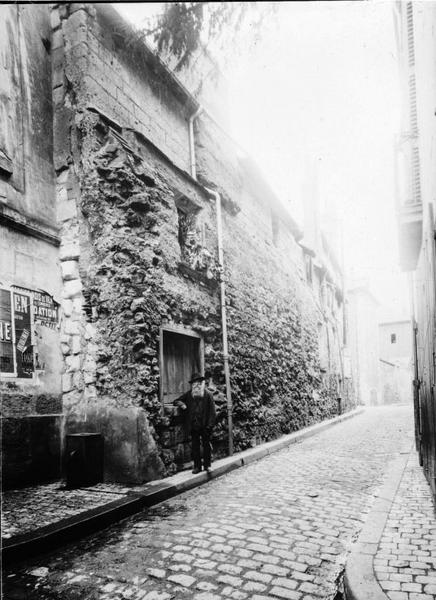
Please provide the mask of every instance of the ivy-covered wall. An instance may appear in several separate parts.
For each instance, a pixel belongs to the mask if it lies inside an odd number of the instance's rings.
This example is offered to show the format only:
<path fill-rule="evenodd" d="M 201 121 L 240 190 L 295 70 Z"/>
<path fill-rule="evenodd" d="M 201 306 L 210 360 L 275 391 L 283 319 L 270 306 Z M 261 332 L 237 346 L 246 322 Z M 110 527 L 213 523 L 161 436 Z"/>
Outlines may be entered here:
<path fill-rule="evenodd" d="M 63 400 L 67 431 L 100 430 L 105 438 L 106 478 L 141 482 L 174 472 L 189 459 L 189 445 L 175 413 L 163 411 L 159 394 L 162 377 L 159 359 L 159 329 L 167 324 L 189 327 L 204 338 L 205 370 L 218 405 L 218 424 L 213 438 L 217 455 L 226 453 L 227 427 L 223 368 L 215 206 L 201 183 L 222 193 L 226 295 L 227 304 L 235 450 L 240 450 L 336 414 L 341 370 L 336 357 L 323 367 L 320 360 L 319 331 L 327 320 L 318 289 L 307 281 L 303 250 L 298 244 L 295 228 L 265 184 L 261 192 L 252 184 L 250 172 L 238 157 L 234 145 L 203 117 L 196 124 L 199 184 L 184 171 L 189 161 L 189 147 L 173 145 L 169 151 L 166 140 L 183 140 L 188 126 L 180 105 L 180 91 L 156 63 L 151 71 L 147 63 L 130 67 L 123 50 L 110 42 L 111 31 L 103 31 L 105 21 L 83 8 L 71 14 L 64 10 L 57 27 L 65 42 L 64 73 L 69 81 L 57 96 L 58 126 L 68 133 L 68 143 L 58 147 L 58 199 L 64 209 L 60 255 L 64 285 L 62 350 L 64 354 Z M 106 111 L 115 100 L 110 93 L 118 75 L 125 81 L 123 111 Z M 157 115 L 152 130 L 160 134 L 149 138 L 133 104 L 143 102 L 142 110 Z M 73 69 L 76 56 L 86 57 L 86 45 L 92 44 L 92 85 L 87 77 L 87 60 L 82 61 L 80 77 Z M 195 207 L 195 228 L 191 232 L 186 221 L 180 228 L 180 211 L 187 204 Z M 339 356 L 339 338 L 330 336 L 329 357 Z M 329 314 L 330 321 L 341 318 L 339 304 Z M 178 150 L 184 155 L 174 160 Z"/>

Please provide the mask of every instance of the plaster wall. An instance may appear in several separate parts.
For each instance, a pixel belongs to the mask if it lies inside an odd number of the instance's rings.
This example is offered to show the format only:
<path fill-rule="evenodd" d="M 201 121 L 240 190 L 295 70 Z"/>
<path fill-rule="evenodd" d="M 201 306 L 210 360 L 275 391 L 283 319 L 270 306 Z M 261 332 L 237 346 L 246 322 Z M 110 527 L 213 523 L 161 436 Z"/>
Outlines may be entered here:
<path fill-rule="evenodd" d="M 381 323 L 379 326 L 379 337 L 380 357 L 386 360 L 393 362 L 401 360 L 411 363 L 413 347 L 412 342 L 412 325 L 410 321 L 403 321 L 401 322 Z M 391 336 L 395 336 L 394 341 Z"/>
<path fill-rule="evenodd" d="M 28 344 L 32 347 L 33 365 L 31 373 L 24 377 L 3 372 L 0 376 L 0 390 L 2 398 L 2 410 L 3 486 L 8 487 L 49 480 L 60 476 L 62 435 L 61 375 L 63 364 L 57 323 L 48 323 L 37 317 L 34 306 L 34 292 L 42 290 L 56 302 L 60 302 L 61 284 L 58 256 L 54 185 L 50 47 L 51 43 L 50 13 L 47 5 L 2 5 L 0 10 L 0 282 L 2 289 L 25 293 L 30 315 Z M 2 312 L 1 318 L 7 321 L 12 318 Z"/>

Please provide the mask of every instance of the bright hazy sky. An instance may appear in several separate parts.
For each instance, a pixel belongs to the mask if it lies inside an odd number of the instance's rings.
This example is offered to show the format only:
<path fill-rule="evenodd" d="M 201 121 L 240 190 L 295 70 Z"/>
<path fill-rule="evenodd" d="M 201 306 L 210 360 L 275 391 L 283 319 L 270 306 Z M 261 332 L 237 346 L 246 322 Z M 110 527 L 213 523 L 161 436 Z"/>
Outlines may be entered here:
<path fill-rule="evenodd" d="M 342 223 L 345 265 L 349 282 L 353 276 L 367 281 L 382 305 L 382 318 L 408 316 L 407 287 L 398 267 L 397 230 L 395 211 L 393 160 L 394 135 L 399 131 L 400 97 L 391 1 L 378 0 L 371 2 L 280 2 L 278 19 L 267 27 L 260 43 L 232 69 L 229 62 L 227 73 L 232 134 L 261 166 L 270 183 L 289 206 L 294 217 L 302 224 L 303 183 L 310 175 L 307 164 L 315 160 L 319 166 L 320 210 L 327 215 L 336 214 Z M 139 25 L 143 16 L 153 8 L 145 3 L 118 3 L 116 8 L 129 19 Z"/>

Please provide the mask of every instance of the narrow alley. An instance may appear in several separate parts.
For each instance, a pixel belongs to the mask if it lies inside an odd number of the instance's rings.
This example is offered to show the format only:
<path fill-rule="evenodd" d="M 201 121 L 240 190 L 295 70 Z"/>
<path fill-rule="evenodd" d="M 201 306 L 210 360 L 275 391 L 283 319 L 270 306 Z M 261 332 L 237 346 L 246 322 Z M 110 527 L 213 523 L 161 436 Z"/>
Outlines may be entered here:
<path fill-rule="evenodd" d="M 436 600 L 436 68 L 436 0 L 292 1 L 279 2 L 0 2 L 0 266 L 1 600 Z"/>
<path fill-rule="evenodd" d="M 400 454 L 409 453 L 413 442 L 413 414 L 410 406 L 397 406 L 372 409 L 313 437 L 235 471 L 126 520 L 96 535 L 52 553 L 10 568 L 4 575 L 4 600 L 33 599 L 94 599 L 169 600 L 173 598 L 194 598 L 198 600 L 283 598 L 291 600 L 332 599 L 337 596 L 347 555 L 365 520 L 375 495 L 389 468 L 389 462 Z"/>

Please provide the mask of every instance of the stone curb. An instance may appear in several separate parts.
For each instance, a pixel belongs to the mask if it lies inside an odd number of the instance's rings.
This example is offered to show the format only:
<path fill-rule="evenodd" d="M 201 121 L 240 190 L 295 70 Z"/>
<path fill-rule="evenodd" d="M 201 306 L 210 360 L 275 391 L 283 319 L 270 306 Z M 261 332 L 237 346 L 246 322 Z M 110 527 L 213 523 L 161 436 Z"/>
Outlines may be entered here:
<path fill-rule="evenodd" d="M 185 471 L 165 479 L 152 482 L 132 488 L 125 497 L 60 521 L 25 534 L 17 535 L 2 541 L 2 559 L 5 564 L 23 559 L 31 555 L 40 554 L 56 547 L 104 528 L 119 520 L 141 511 L 145 508 L 150 507 L 190 489 L 197 487 L 210 480 L 221 476 L 233 470 L 261 459 L 290 445 L 317 434 L 334 425 L 364 412 L 364 408 L 359 408 L 352 411 L 284 436 L 280 438 L 215 462 L 210 473 L 202 472 L 195 475 Z"/>
<path fill-rule="evenodd" d="M 377 551 L 393 501 L 395 497 L 410 455 L 410 451 L 401 455 L 390 462 L 387 468 L 387 475 L 383 484 L 377 495 L 357 540 L 353 546 L 345 567 L 344 586 L 346 600 L 390 600 L 381 587 L 374 572 L 373 561 Z"/>

